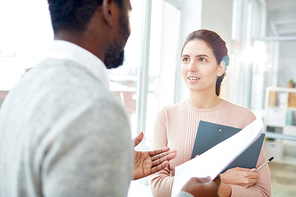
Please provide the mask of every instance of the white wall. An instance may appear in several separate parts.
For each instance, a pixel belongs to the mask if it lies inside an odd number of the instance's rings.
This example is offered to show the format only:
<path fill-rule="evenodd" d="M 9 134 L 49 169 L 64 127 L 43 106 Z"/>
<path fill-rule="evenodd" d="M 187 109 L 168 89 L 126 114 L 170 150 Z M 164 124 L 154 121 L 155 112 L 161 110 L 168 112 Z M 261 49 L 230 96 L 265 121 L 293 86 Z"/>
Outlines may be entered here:
<path fill-rule="evenodd" d="M 181 33 L 180 31 L 181 42 L 179 47 L 181 52 L 181 50 L 182 46 L 185 39 L 191 32 L 201 28 L 201 23 L 202 11 L 201 13 L 202 7 L 202 0 L 184 0 L 181 15 Z M 189 92 L 186 85 L 185 84 L 181 75 L 180 69 L 179 65 L 177 72 L 176 80 L 178 85 L 176 87 L 176 102 L 181 101 L 187 99 L 189 95 Z"/>
<path fill-rule="evenodd" d="M 201 24 L 201 28 L 206 29 L 208 29 L 217 32 L 225 41 L 229 52 L 231 52 L 232 38 L 231 40 L 232 24 L 232 23 L 233 0 L 204 0 L 202 3 L 202 13 Z"/>
<path fill-rule="evenodd" d="M 204 0 L 202 4 L 202 9 L 201 28 L 206 29 L 208 29 L 217 32 L 226 43 L 226 47 L 228 48 L 228 52 L 231 61 L 231 58 L 233 41 L 232 40 L 232 34 L 231 36 L 232 31 L 233 9 L 233 0 Z M 221 93 L 220 97 L 225 98 L 223 99 L 228 99 L 228 93 L 230 85 L 231 73 L 231 69 L 233 65 L 229 65 L 227 69 L 227 74 L 222 82 Z"/>

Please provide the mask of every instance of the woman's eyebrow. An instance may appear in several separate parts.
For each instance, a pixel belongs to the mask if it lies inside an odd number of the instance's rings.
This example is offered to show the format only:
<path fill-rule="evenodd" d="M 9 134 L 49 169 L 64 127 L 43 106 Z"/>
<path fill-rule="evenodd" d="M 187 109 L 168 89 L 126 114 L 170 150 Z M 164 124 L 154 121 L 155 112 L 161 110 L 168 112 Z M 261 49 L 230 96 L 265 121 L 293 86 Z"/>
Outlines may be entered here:
<path fill-rule="evenodd" d="M 191 57 L 189 55 L 185 54 L 184 54 L 180 57 Z"/>
<path fill-rule="evenodd" d="M 197 55 L 194 57 L 210 57 L 208 55 L 204 54 L 199 54 L 201 55 Z M 191 55 L 183 54 L 182 57 L 189 57 Z"/>
<path fill-rule="evenodd" d="M 209 57 L 209 56 L 205 54 L 201 54 L 196 56 L 197 57 L 205 57 L 203 56 L 208 57 Z"/>

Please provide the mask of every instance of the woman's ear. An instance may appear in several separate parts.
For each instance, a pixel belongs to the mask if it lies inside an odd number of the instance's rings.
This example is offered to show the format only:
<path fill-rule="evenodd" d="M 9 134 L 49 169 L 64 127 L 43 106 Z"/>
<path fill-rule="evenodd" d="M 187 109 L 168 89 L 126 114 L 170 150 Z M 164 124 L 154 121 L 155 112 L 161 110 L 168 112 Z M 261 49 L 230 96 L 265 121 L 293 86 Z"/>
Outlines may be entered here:
<path fill-rule="evenodd" d="M 226 67 L 225 65 L 225 61 L 221 61 L 221 62 L 218 67 L 217 77 L 218 76 L 219 77 L 223 75 L 225 71 Z"/>
<path fill-rule="evenodd" d="M 104 19 L 109 26 L 113 26 L 114 24 L 113 14 L 113 10 L 111 9 L 114 9 L 114 1 L 112 0 L 103 0 L 102 5 L 102 10 Z"/>

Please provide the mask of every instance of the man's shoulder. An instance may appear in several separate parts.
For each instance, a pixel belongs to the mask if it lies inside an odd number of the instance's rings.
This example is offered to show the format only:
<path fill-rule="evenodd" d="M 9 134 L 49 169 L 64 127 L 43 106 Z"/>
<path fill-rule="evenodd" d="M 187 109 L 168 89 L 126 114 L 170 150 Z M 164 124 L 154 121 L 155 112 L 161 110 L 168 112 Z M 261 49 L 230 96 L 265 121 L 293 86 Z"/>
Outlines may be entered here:
<path fill-rule="evenodd" d="M 43 89 L 43 92 L 49 91 L 48 94 L 57 94 L 61 97 L 65 99 L 68 97 L 76 97 L 78 98 L 87 97 L 90 99 L 97 97 L 112 97 L 109 92 L 109 91 L 100 80 L 96 77 L 85 67 L 77 63 L 70 60 L 64 59 L 59 59 L 47 58 L 41 62 L 34 68 L 27 73 L 24 77 L 24 83 L 32 83 L 36 84 L 35 89 Z"/>

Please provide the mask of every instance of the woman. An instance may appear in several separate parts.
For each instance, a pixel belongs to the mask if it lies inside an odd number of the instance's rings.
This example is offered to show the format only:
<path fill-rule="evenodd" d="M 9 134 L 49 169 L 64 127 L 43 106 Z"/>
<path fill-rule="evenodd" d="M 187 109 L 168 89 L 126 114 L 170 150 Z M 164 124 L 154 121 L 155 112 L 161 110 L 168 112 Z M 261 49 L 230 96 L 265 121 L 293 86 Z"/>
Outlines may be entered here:
<path fill-rule="evenodd" d="M 227 49 L 225 43 L 216 32 L 205 30 L 198 30 L 190 34 L 187 38 L 183 46 L 181 53 L 181 72 L 184 80 L 190 92 L 188 100 L 172 105 L 167 106 L 160 110 L 156 119 L 154 131 L 152 148 L 154 149 L 167 146 L 174 150 L 177 150 L 177 157 L 171 161 L 169 167 L 149 177 L 153 197 L 170 197 L 174 176 L 174 171 L 175 167 L 189 160 L 191 156 L 197 130 L 200 120 L 221 124 L 242 129 L 252 122 L 256 119 L 255 115 L 247 108 L 233 104 L 223 99 L 219 98 L 221 84 L 225 74 L 225 69 L 228 63 Z M 265 167 L 256 173 L 254 169 L 238 168 L 233 168 L 221 174 L 221 183 L 218 192 L 220 196 L 232 196 L 247 197 L 254 196 L 258 197 L 271 195 L 271 190 L 269 168 Z M 257 163 L 257 167 L 266 160 L 263 148 L 262 147 Z"/>

